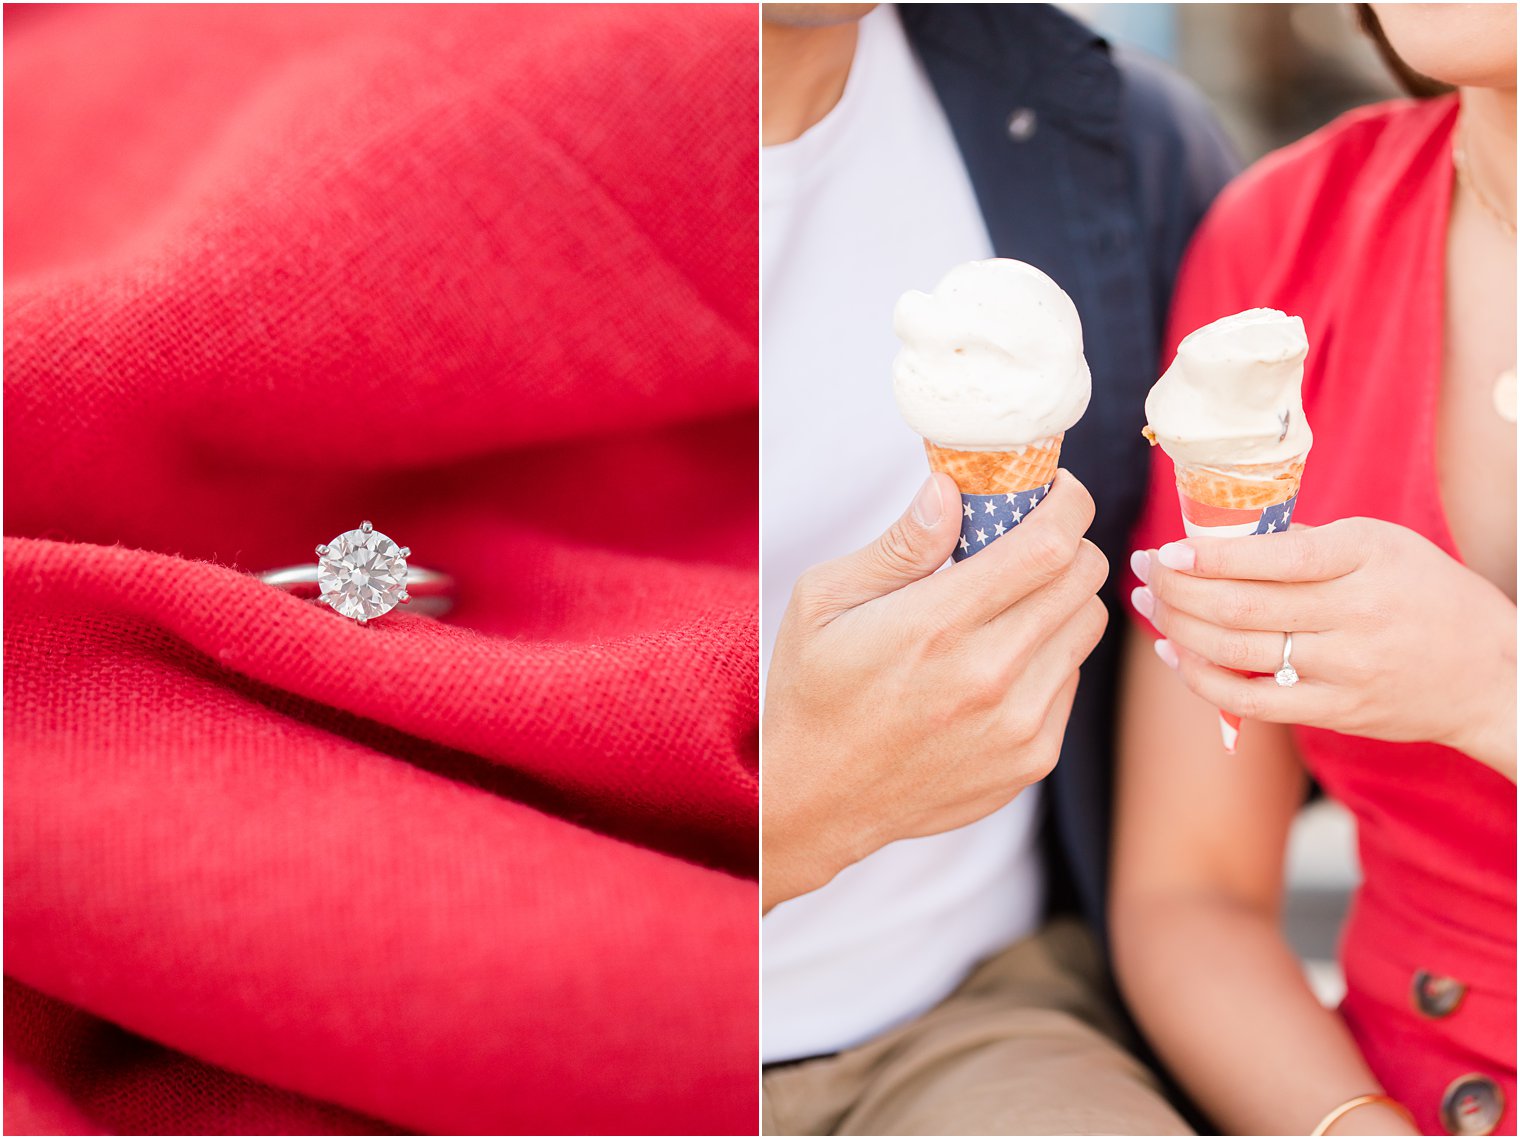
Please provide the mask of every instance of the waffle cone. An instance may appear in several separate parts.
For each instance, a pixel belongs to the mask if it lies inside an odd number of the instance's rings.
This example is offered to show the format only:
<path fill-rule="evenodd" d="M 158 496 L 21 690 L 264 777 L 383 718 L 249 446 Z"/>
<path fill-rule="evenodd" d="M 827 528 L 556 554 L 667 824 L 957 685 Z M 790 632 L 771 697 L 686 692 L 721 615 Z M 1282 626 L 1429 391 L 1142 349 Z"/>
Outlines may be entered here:
<path fill-rule="evenodd" d="M 1298 456 L 1284 463 L 1264 464 L 1248 464 L 1227 468 L 1176 465 L 1176 481 L 1179 494 L 1202 504 L 1231 509 L 1263 509 L 1286 501 L 1297 494 L 1304 467 L 1304 457 Z"/>
<path fill-rule="evenodd" d="M 925 438 L 924 445 L 931 470 L 950 474 L 961 494 L 988 495 L 1022 492 L 1044 486 L 1052 480 L 1057 469 L 1064 433 L 1004 451 L 963 451 L 942 447 Z"/>

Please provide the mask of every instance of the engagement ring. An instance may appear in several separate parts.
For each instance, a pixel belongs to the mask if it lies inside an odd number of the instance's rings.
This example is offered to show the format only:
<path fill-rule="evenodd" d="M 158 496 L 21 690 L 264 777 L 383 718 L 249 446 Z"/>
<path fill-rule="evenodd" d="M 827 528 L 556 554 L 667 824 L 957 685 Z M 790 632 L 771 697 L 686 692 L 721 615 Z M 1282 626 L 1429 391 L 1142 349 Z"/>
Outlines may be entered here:
<path fill-rule="evenodd" d="M 1281 687 L 1290 688 L 1297 684 L 1300 678 L 1290 659 L 1293 641 L 1291 632 L 1286 632 L 1281 666 L 1274 676 L 1276 683 Z"/>
<path fill-rule="evenodd" d="M 415 610 L 438 616 L 452 606 L 453 581 L 448 575 L 408 564 L 411 551 L 375 529 L 370 521 L 363 521 L 359 528 L 340 534 L 327 543 L 316 547 L 317 563 L 267 571 L 259 575 L 263 582 L 303 596 L 314 597 L 362 625 L 391 611 L 396 605 L 414 603 Z"/>

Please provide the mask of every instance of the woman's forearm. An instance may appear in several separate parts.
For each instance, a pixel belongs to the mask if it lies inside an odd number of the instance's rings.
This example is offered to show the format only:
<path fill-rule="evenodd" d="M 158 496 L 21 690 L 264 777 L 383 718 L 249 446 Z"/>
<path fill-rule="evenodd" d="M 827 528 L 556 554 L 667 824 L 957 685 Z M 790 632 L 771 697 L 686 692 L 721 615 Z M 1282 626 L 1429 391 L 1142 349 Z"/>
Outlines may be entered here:
<path fill-rule="evenodd" d="M 1120 899 L 1113 910 L 1115 964 L 1122 989 L 1148 1038 L 1205 1113 L 1228 1134 L 1309 1134 L 1331 1109 L 1355 1096 L 1381 1091 L 1340 1017 L 1320 1004 L 1305 981 L 1298 962 L 1281 937 L 1274 916 L 1226 897 L 1182 894 Z M 1334 1126 L 1333 1134 L 1418 1134 L 1400 1115 L 1384 1105 L 1370 1105 L 1351 1112 Z"/>
<path fill-rule="evenodd" d="M 1515 659 L 1514 632 L 1510 629 L 1507 638 L 1507 650 L 1490 686 L 1492 696 L 1486 703 L 1489 714 L 1482 717 L 1474 716 L 1470 740 L 1458 740 L 1455 746 L 1473 758 L 1497 771 L 1512 783 L 1516 782 L 1516 750 Z"/>

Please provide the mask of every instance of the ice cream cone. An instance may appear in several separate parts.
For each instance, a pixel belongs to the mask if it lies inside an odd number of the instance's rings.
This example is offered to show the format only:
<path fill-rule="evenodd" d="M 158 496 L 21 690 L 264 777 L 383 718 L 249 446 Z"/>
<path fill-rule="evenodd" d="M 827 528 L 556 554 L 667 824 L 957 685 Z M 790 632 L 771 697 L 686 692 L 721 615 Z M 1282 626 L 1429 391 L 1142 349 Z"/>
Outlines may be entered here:
<path fill-rule="evenodd" d="M 1031 512 L 1048 490 L 1057 469 L 1064 433 L 1005 450 L 958 450 L 940 446 L 927 439 L 923 442 L 931 469 L 951 475 L 960 490 L 962 503 L 961 537 L 952 555 L 958 561 L 970 556 L 1018 524 Z"/>
<path fill-rule="evenodd" d="M 1188 537 L 1238 537 L 1279 532 L 1289 528 L 1302 476 L 1305 456 L 1299 455 L 1279 463 L 1238 465 L 1233 467 L 1212 467 L 1175 463 L 1176 485 Z M 1240 717 L 1219 711 L 1220 732 L 1227 753 L 1235 753 L 1240 726 Z"/>
<path fill-rule="evenodd" d="M 1189 537 L 1238 537 L 1279 532 L 1289 528 L 1307 455 L 1314 439 L 1302 406 L 1303 367 L 1310 348 L 1302 319 L 1275 309 L 1254 308 L 1215 320 L 1182 338 L 1173 361 L 1147 395 L 1145 437 L 1173 460 L 1185 531 Z M 1226 751 L 1234 753 L 1240 724 L 1239 718 L 1220 712 L 1220 726 Z"/>
<path fill-rule="evenodd" d="M 893 394 L 907 424 L 923 440 L 931 469 L 951 475 L 961 494 L 961 535 L 952 556 L 962 561 L 1020 523 L 1041 500 L 1055 475 L 1064 433 L 1079 421 L 1091 397 L 1091 375 L 1083 350 L 1080 316 L 1073 301 L 1054 280 L 1034 266 L 1003 257 L 964 263 L 950 270 L 930 294 L 909 289 L 894 307 L 893 327 L 903 344 L 893 362 Z"/>

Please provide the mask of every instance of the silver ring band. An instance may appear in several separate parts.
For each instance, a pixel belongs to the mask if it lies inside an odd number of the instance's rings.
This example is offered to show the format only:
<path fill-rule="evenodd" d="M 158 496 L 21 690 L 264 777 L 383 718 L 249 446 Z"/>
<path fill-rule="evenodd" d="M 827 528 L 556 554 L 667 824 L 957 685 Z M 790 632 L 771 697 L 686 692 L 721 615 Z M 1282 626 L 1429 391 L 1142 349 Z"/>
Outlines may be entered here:
<path fill-rule="evenodd" d="M 1285 637 L 1281 668 L 1273 675 L 1278 687 L 1291 688 L 1299 682 L 1299 674 L 1291 662 L 1291 655 L 1293 644 L 1293 637 L 1291 632 L 1284 632 Z"/>
<path fill-rule="evenodd" d="M 388 613 L 398 605 L 415 605 L 415 611 L 438 617 L 452 608 L 454 581 L 449 575 L 407 564 L 412 550 L 395 542 L 367 521 L 315 548 L 317 562 L 271 570 L 258 575 L 262 582 L 304 597 L 312 597 L 361 625 Z"/>

